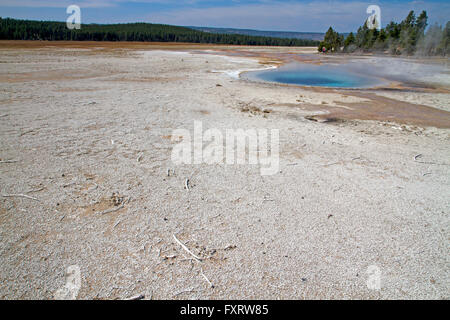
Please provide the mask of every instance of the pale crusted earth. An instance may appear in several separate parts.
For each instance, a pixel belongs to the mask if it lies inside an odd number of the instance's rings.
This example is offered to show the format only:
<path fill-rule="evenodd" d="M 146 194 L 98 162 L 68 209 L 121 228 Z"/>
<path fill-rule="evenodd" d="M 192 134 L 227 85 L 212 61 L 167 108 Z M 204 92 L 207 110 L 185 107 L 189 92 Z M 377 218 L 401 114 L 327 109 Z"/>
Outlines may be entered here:
<path fill-rule="evenodd" d="M 185 52 L 47 48 L 35 49 L 11 49 L 0 47 L 0 294 L 0 299 L 52 299 L 65 284 L 68 266 L 78 266 L 81 278 L 77 299 L 122 299 L 142 294 L 151 299 L 449 299 L 450 129 L 424 128 L 371 121 L 353 121 L 326 123 L 308 121 L 303 117 L 324 111 L 311 112 L 311 107 L 327 104 L 340 106 L 365 99 L 340 94 L 338 90 L 320 93 L 310 89 L 249 82 L 233 77 L 237 70 L 264 68 L 257 59 Z M 204 129 L 265 128 L 280 130 L 280 169 L 274 176 L 261 176 L 257 165 L 174 165 L 171 160 L 173 130 L 181 128 L 193 130 L 195 120 L 202 121 Z M 448 110 L 449 95 L 414 94 L 414 101 Z M 367 285 L 369 266 L 377 266 L 381 272 L 381 290 L 370 290 Z M 173 234 L 203 261 L 197 262 L 175 241 Z M 408 93 L 392 93 L 400 100 L 409 101 Z M 34 198 L 4 197 L 20 193 Z M 189 190 L 185 190 L 185 180 L 190 179 Z"/>

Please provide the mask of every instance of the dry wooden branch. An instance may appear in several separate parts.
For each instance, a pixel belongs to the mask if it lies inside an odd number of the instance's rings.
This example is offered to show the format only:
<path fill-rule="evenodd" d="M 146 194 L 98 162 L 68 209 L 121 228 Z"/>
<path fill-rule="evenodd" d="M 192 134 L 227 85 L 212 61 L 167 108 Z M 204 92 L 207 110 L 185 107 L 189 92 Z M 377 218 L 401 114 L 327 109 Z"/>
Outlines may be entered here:
<path fill-rule="evenodd" d="M 438 165 L 446 166 L 450 166 L 450 164 L 444 163 L 428 162 L 420 161 L 418 161 L 416 160 L 420 158 L 424 156 L 421 154 L 419 154 L 415 156 L 414 159 L 415 162 L 423 164 Z"/>
<path fill-rule="evenodd" d="M 75 182 L 71 182 L 71 183 L 63 185 L 63 186 L 61 187 L 66 188 L 68 187 L 77 184 Z"/>
<path fill-rule="evenodd" d="M 124 204 L 123 203 L 118 207 L 106 210 L 102 212 L 99 213 L 102 215 L 103 215 L 116 212 L 124 208 Z"/>
<path fill-rule="evenodd" d="M 429 162 L 415 161 L 418 163 L 424 164 L 435 165 L 446 166 L 450 166 L 450 164 L 445 163 L 441 163 Z"/>
<path fill-rule="evenodd" d="M 124 208 L 127 203 L 128 203 L 130 199 L 123 201 L 120 206 L 119 206 L 115 208 L 109 209 L 99 213 L 99 214 L 103 215 L 111 213 L 116 212 Z"/>
<path fill-rule="evenodd" d="M 218 248 L 212 249 L 210 250 L 223 251 L 227 251 L 232 250 L 237 248 L 237 246 L 235 245 L 228 245 L 227 247 L 223 248 Z"/>
<path fill-rule="evenodd" d="M 336 163 L 332 163 L 324 165 L 324 167 L 327 167 L 340 164 L 343 162 L 334 162 Z"/>
<path fill-rule="evenodd" d="M 31 133 L 35 131 L 35 129 L 31 129 L 33 130 L 30 130 L 23 132 L 18 136 L 21 137 L 29 133 Z"/>
<path fill-rule="evenodd" d="M 174 297 L 178 296 L 182 294 L 188 293 L 192 293 L 195 292 L 195 289 L 186 289 L 188 290 L 184 290 L 179 292 L 175 294 L 174 293 Z"/>
<path fill-rule="evenodd" d="M 200 271 L 202 276 L 207 282 L 210 286 L 212 288 L 214 288 L 214 286 L 211 282 L 204 274 L 202 268 Z"/>
<path fill-rule="evenodd" d="M 143 295 L 136 295 L 138 296 L 134 296 L 126 299 L 124 299 L 129 301 L 138 300 L 142 300 L 146 297 Z"/>
<path fill-rule="evenodd" d="M 0 161 L 1 165 L 2 164 L 17 163 L 19 161 L 13 160 L 2 160 L 4 161 Z"/>
<path fill-rule="evenodd" d="M 174 234 L 173 236 L 174 240 L 187 252 L 192 256 L 194 257 L 194 258 L 197 262 L 201 262 L 202 260 L 201 258 L 197 256 L 193 253 L 179 240 L 177 238 Z"/>
<path fill-rule="evenodd" d="M 36 198 L 26 195 L 22 194 L 5 194 L 7 195 L 3 195 L 1 196 L 9 198 L 14 197 L 20 197 L 30 199 L 36 201 L 38 201 L 39 203 L 40 200 Z"/>

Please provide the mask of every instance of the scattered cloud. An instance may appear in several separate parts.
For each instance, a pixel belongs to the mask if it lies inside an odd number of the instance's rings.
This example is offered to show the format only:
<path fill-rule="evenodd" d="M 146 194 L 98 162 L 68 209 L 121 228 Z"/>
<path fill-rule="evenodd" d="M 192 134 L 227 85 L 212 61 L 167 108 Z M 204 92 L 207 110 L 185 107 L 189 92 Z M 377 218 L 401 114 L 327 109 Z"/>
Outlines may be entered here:
<path fill-rule="evenodd" d="M 412 10 L 418 11 L 427 10 L 432 23 L 436 22 L 444 24 L 450 15 L 450 2 L 443 0 L 422 1 L 400 0 L 389 1 L 383 0 L 364 1 L 360 0 L 309 0 L 305 1 L 293 0 L 229 0 L 107 0 L 0 0 L 0 8 L 12 17 L 31 18 L 41 17 L 47 19 L 52 18 L 57 9 L 62 12 L 55 19 L 60 20 L 64 13 L 60 8 L 65 8 L 71 4 L 78 4 L 83 9 L 83 17 L 85 23 L 107 23 L 144 21 L 149 22 L 182 25 L 245 28 L 265 30 L 292 31 L 325 31 L 331 25 L 341 32 L 354 31 L 364 22 L 367 17 L 366 10 L 369 5 L 376 4 L 382 8 L 382 21 L 384 25 L 392 20 L 400 21 Z"/>

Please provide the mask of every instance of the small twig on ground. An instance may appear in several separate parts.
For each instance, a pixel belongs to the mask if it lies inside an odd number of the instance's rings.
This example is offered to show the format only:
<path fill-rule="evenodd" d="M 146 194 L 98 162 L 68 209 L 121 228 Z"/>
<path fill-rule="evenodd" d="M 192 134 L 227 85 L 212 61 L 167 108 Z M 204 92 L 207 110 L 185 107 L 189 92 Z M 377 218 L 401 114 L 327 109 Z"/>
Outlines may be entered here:
<path fill-rule="evenodd" d="M 343 162 L 335 162 L 337 163 L 332 163 L 324 165 L 324 167 L 326 167 L 340 164 Z"/>
<path fill-rule="evenodd" d="M 202 276 L 207 282 L 210 286 L 210 288 L 214 288 L 214 286 L 211 282 L 204 274 L 202 268 L 200 271 Z"/>
<path fill-rule="evenodd" d="M 197 256 L 193 253 L 179 240 L 177 238 L 174 234 L 173 236 L 174 240 L 187 252 L 192 256 L 194 257 L 194 258 L 197 262 L 201 262 L 202 260 L 201 258 Z"/>
<path fill-rule="evenodd" d="M 415 162 L 423 164 L 438 165 L 446 166 L 450 166 L 450 164 L 445 163 L 441 163 L 429 162 L 418 161 L 416 160 L 423 157 L 423 155 L 421 154 L 419 154 L 415 156 L 414 159 Z"/>
<path fill-rule="evenodd" d="M 30 130 L 23 132 L 18 136 L 21 137 L 29 133 L 31 133 L 35 131 L 35 129 L 31 129 L 33 130 Z"/>
<path fill-rule="evenodd" d="M 189 179 L 186 179 L 185 182 L 185 188 L 188 192 L 190 190 L 189 185 L 189 181 L 190 183 Z"/>
<path fill-rule="evenodd" d="M 0 161 L 0 164 L 5 164 L 16 163 L 19 161 L 13 160 L 2 160 L 4 161 Z"/>
<path fill-rule="evenodd" d="M 450 164 L 445 163 L 441 163 L 429 162 L 415 161 L 418 163 L 424 164 L 435 165 L 446 166 L 450 166 Z"/>
<path fill-rule="evenodd" d="M 187 289 L 182 291 L 181 291 L 175 294 L 174 293 L 174 297 L 184 294 L 191 293 L 195 292 L 195 289 Z"/>
<path fill-rule="evenodd" d="M 2 195 L 2 196 L 7 198 L 16 197 L 20 197 L 30 199 L 36 201 L 38 201 L 39 203 L 40 200 L 36 198 L 26 195 L 22 194 L 5 194 L 7 195 Z"/>
<path fill-rule="evenodd" d="M 71 183 L 63 185 L 63 186 L 61 187 L 66 188 L 68 187 L 77 184 L 75 182 L 71 182 Z"/>
<path fill-rule="evenodd" d="M 124 299 L 130 301 L 137 300 L 141 300 L 145 299 L 145 295 L 136 295 L 138 296 L 134 296 L 126 299 Z"/>
<path fill-rule="evenodd" d="M 124 203 L 123 203 L 118 207 L 106 210 L 102 212 L 99 213 L 102 215 L 103 215 L 111 213 L 116 212 L 124 208 Z"/>
<path fill-rule="evenodd" d="M 96 190 L 100 187 L 98 185 L 94 185 L 96 186 L 90 187 L 87 191 L 87 192 L 91 192 Z"/>
<path fill-rule="evenodd" d="M 99 213 L 99 214 L 103 215 L 111 213 L 116 212 L 124 208 L 127 203 L 128 203 L 130 199 L 126 199 L 128 200 L 123 201 L 120 206 L 119 206 L 115 208 L 109 209 Z"/>
<path fill-rule="evenodd" d="M 0 115 L 0 119 L 1 118 L 8 116 L 8 114 L 2 114 L 4 115 Z"/>
<path fill-rule="evenodd" d="M 228 246 L 224 248 L 219 248 L 213 249 L 211 250 L 222 251 L 226 251 L 235 249 L 238 247 L 235 245 L 228 245 Z"/>

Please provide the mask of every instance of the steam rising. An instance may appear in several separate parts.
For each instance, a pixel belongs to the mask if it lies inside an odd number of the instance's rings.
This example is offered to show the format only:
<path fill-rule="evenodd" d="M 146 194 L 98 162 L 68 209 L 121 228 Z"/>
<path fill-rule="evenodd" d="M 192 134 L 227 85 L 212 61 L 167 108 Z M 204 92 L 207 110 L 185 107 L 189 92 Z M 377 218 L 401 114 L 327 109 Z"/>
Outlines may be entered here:
<path fill-rule="evenodd" d="M 448 59 L 445 63 L 434 61 L 420 60 L 416 59 L 385 57 L 372 57 L 365 59 L 351 60 L 350 62 L 343 65 L 341 67 L 349 71 L 393 81 L 397 81 L 412 84 L 433 84 L 450 86 L 450 69 L 448 63 Z"/>

